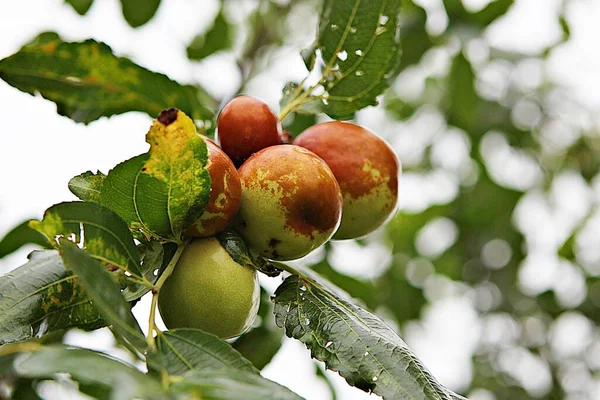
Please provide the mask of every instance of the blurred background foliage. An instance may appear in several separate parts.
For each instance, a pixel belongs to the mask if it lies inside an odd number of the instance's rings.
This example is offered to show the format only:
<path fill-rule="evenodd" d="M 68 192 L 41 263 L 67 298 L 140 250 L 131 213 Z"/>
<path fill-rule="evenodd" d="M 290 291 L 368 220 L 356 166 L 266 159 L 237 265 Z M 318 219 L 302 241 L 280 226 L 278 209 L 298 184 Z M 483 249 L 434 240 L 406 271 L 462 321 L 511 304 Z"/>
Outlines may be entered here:
<path fill-rule="evenodd" d="M 569 1 L 563 1 L 555 20 L 562 30 L 559 40 L 534 52 L 511 51 L 495 47 L 489 31 L 514 7 L 513 0 L 484 1 L 480 7 L 467 7 L 462 0 L 404 1 L 401 32 L 403 52 L 399 77 L 380 99 L 381 106 L 360 111 L 355 119 L 386 138 L 398 153 L 403 165 L 400 211 L 385 229 L 357 242 L 335 242 L 301 261 L 360 301 L 395 327 L 443 383 L 473 399 L 573 399 L 596 398 L 600 392 L 600 344 L 597 326 L 600 319 L 600 177 L 600 137 L 596 115 L 572 96 L 568 89 L 544 73 L 552 53 L 571 38 L 566 12 Z M 235 53 L 241 79 L 236 92 L 252 91 L 269 77 L 270 69 L 282 47 L 292 45 L 304 15 L 318 15 L 320 4 L 318 0 L 244 2 L 246 20 L 241 21 L 238 1 L 223 1 L 213 24 L 187 44 L 187 57 L 196 62 L 224 52 Z M 233 345 L 260 368 L 267 364 L 281 346 L 282 334 L 274 325 L 265 292 L 259 326 L 236 341 Z M 131 27 L 139 26 L 151 19 L 159 3 L 122 0 L 124 15 Z M 283 126 L 294 134 L 325 118 L 292 114 L 285 119 Z M 93 1 L 67 1 L 83 16 Z"/>

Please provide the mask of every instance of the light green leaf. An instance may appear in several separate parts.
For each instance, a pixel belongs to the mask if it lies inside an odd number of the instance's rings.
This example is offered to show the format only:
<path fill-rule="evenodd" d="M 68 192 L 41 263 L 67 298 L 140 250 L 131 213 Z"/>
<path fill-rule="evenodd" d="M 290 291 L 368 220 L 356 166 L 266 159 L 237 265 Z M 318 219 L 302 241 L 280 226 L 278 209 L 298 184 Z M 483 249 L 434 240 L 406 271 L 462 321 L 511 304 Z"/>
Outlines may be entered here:
<path fill-rule="evenodd" d="M 178 329 L 165 332 L 158 335 L 156 341 L 158 354 L 162 357 L 164 367 L 170 375 L 183 375 L 188 372 L 197 370 L 201 371 L 223 369 L 233 369 L 258 374 L 259 372 L 253 365 L 227 343 L 216 336 L 196 329 Z"/>
<path fill-rule="evenodd" d="M 210 370 L 196 371 L 186 376 L 180 381 L 174 382 L 170 387 L 170 393 L 180 396 L 186 395 L 188 396 L 183 398 L 193 398 L 207 400 L 301 400 L 302 398 L 283 386 L 264 378 L 257 374 L 245 371 L 235 370 L 221 370 L 214 371 Z"/>
<path fill-rule="evenodd" d="M 346 301 L 311 278 L 292 275 L 285 280 L 275 293 L 273 300 L 275 305 L 274 312 L 278 326 L 285 328 L 286 335 L 302 341 L 309 349 L 313 357 L 324 362 L 327 368 L 338 372 L 351 385 L 366 391 L 370 391 L 381 396 L 385 399 L 461 399 L 461 397 L 442 387 L 396 333 L 378 318 L 365 310 Z"/>
<path fill-rule="evenodd" d="M 123 15 L 129 25 L 135 28 L 143 25 L 149 21 L 155 14 L 162 0 L 121 0 L 121 3 Z"/>
<path fill-rule="evenodd" d="M 53 206 L 46 210 L 42 221 L 32 221 L 30 226 L 47 236 L 52 243 L 57 246 L 57 237 L 67 237 L 78 243 L 82 244 L 89 255 L 105 264 L 119 268 L 141 278 L 142 274 L 139 266 L 140 262 L 139 255 L 131 234 L 127 226 L 119 216 L 109 209 L 96 203 L 84 202 L 65 202 Z"/>
<path fill-rule="evenodd" d="M 71 179 L 68 184 L 69 190 L 81 200 L 86 201 L 100 203 L 100 193 L 106 175 L 99 171 L 98 170 L 95 174 L 90 171 L 87 171 Z"/>
<path fill-rule="evenodd" d="M 41 34 L 14 54 L 0 61 L 0 78 L 18 89 L 33 95 L 39 93 L 45 98 L 57 103 L 57 112 L 79 122 L 88 123 L 102 117 L 133 111 L 145 112 L 154 117 L 163 109 L 176 106 L 197 120 L 211 121 L 213 113 L 204 106 L 214 106 L 214 104 L 203 103 L 199 100 L 213 102 L 203 89 L 188 85 L 181 85 L 162 74 L 155 73 L 139 66 L 126 58 L 116 57 L 108 45 L 92 40 L 74 43 L 64 42 L 55 32 L 46 32 Z"/>
<path fill-rule="evenodd" d="M 67 373 L 73 380 L 89 385 L 101 385 L 111 391 L 111 400 L 129 400 L 135 398 L 155 399 L 163 398 L 163 390 L 159 382 L 147 375 L 134 368 L 104 354 L 85 349 L 71 348 L 63 346 L 50 346 L 23 356 L 16 361 L 15 370 L 19 375 L 32 378 L 52 378 L 59 373 Z"/>
<path fill-rule="evenodd" d="M 108 323 L 112 324 L 114 330 L 140 350 L 146 349 L 147 345 L 145 338 L 131 311 L 129 303 L 125 300 L 120 290 L 111 276 L 105 269 L 103 265 L 67 239 L 61 238 L 59 242 L 59 250 L 65 266 L 77 274 L 83 287 L 95 306 Z"/>
<path fill-rule="evenodd" d="M 282 99 L 282 117 L 293 111 L 316 113 L 322 111 L 333 118 L 342 119 L 352 118 L 353 113 L 367 106 L 378 104 L 377 98 L 388 86 L 397 73 L 400 57 L 399 19 L 401 4 L 401 0 L 327 0 L 324 4 L 320 19 L 317 39 L 310 49 L 304 51 L 302 55 L 308 68 L 313 66 L 322 67 L 322 77 L 318 83 L 307 90 L 290 90 L 288 85 Z M 324 66 L 315 63 L 319 54 L 324 62 Z M 309 103 L 311 107 L 306 107 L 304 103 Z"/>
<path fill-rule="evenodd" d="M 208 155 L 205 141 L 196 133 L 194 123 L 183 113 L 177 109 L 164 110 L 155 122 L 147 135 L 147 140 L 151 147 L 149 154 L 140 155 L 118 165 L 110 171 L 101 189 L 100 200 L 102 204 L 119 214 L 134 231 L 141 230 L 151 236 L 179 242 L 181 237 L 181 232 L 198 219 L 208 202 L 210 191 L 210 177 L 206 167 Z"/>
<path fill-rule="evenodd" d="M 76 276 L 66 269 L 57 251 L 36 251 L 31 254 L 28 262 L 5 275 L 0 277 L 0 345 L 24 340 L 34 337 L 41 337 L 52 332 L 75 327 L 82 329 L 94 329 L 105 325 L 102 319 L 84 291 Z"/>

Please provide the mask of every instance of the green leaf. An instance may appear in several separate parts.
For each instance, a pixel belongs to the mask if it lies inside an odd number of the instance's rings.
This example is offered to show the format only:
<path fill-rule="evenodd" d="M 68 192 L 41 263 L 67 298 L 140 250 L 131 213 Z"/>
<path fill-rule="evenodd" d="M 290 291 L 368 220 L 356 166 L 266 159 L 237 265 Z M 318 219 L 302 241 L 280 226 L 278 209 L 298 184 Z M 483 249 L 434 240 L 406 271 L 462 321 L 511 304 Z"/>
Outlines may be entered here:
<path fill-rule="evenodd" d="M 106 177 L 106 175 L 99 171 L 95 173 L 88 171 L 72 178 L 68 184 L 69 190 L 81 200 L 98 203 L 100 202 L 100 194 L 102 186 Z"/>
<path fill-rule="evenodd" d="M 84 202 L 63 202 L 55 205 L 46 210 L 42 221 L 32 221 L 31 226 L 47 236 L 52 243 L 58 245 L 56 237 L 64 237 L 71 238 L 76 242 L 82 244 L 89 255 L 101 262 L 121 269 L 141 278 L 140 263 L 139 255 L 131 234 L 127 226 L 119 216 L 109 209 L 96 203 Z"/>
<path fill-rule="evenodd" d="M 257 374 L 245 371 L 233 370 L 205 370 L 203 371 L 197 371 L 185 376 L 183 380 L 174 382 L 170 387 L 170 393 L 177 395 L 185 395 L 190 396 L 184 398 L 195 398 L 205 400 L 262 400 L 266 399 L 275 400 L 298 400 L 303 399 L 285 387 L 264 378 Z"/>
<path fill-rule="evenodd" d="M 40 93 L 43 97 L 56 103 L 58 113 L 79 122 L 89 123 L 103 116 L 110 116 L 131 111 L 142 111 L 154 117 L 162 110 L 171 107 L 177 107 L 197 120 L 212 120 L 212 114 L 199 99 L 207 99 L 208 95 L 199 87 L 179 84 L 162 74 L 155 73 L 139 66 L 128 59 L 115 56 L 109 46 L 91 39 L 86 41 L 73 43 L 65 42 L 54 32 L 46 32 L 41 34 L 14 54 L 0 61 L 0 78 L 18 89 L 33 95 Z"/>
<path fill-rule="evenodd" d="M 217 234 L 216 236 L 220 243 L 235 262 L 241 265 L 256 269 L 270 277 L 276 277 L 281 273 L 281 269 L 277 268 L 275 264 L 253 252 L 246 245 L 240 235 L 233 230 L 226 230 Z"/>
<path fill-rule="evenodd" d="M 163 246 L 159 241 L 151 240 L 151 241 L 141 243 L 138 247 L 142 257 L 141 272 L 148 282 L 155 284 L 159 277 L 162 271 L 167 265 L 174 252 L 165 251 L 166 244 Z M 145 285 L 133 282 L 129 282 L 128 286 L 122 291 L 123 295 L 127 301 L 132 301 L 137 300 L 150 291 L 149 287 Z"/>
<path fill-rule="evenodd" d="M 468 24 L 474 26 L 479 29 L 484 29 L 495 20 L 504 15 L 512 6 L 515 0 L 493 0 L 480 11 L 473 13 L 468 12 L 460 0 L 444 0 L 444 5 L 449 18 L 449 22 L 451 26 L 458 26 Z"/>
<path fill-rule="evenodd" d="M 183 375 L 190 371 L 200 371 L 224 369 L 231 369 L 258 374 L 259 372 L 249 361 L 243 358 L 239 352 L 234 349 L 226 342 L 211 334 L 195 329 L 176 329 L 161 333 L 156 337 L 157 351 L 162 357 L 164 367 L 170 375 Z"/>
<path fill-rule="evenodd" d="M 427 12 L 421 7 L 417 5 L 412 1 L 405 1 L 402 7 L 402 13 L 400 23 L 400 36 L 402 39 L 402 58 L 400 67 L 400 71 L 419 62 L 425 52 L 434 46 L 434 43 L 428 34 L 426 26 L 427 18 Z"/>
<path fill-rule="evenodd" d="M 306 93 L 298 90 L 285 90 L 282 102 L 283 116 L 290 111 L 298 109 L 305 112 L 315 112 L 316 108 L 334 118 L 341 119 L 352 117 L 353 113 L 367 106 L 378 104 L 377 97 L 388 87 L 398 71 L 400 56 L 399 18 L 401 6 L 401 0 L 352 0 L 327 0 L 324 5 L 319 24 L 317 39 L 310 49 L 302 52 L 308 67 L 312 66 L 318 50 L 325 64 L 319 84 L 313 89 L 321 89 L 323 93 L 315 94 L 311 87 Z M 308 109 L 301 109 L 302 104 L 307 102 L 313 105 Z M 312 58 L 306 55 L 313 54 Z"/>
<path fill-rule="evenodd" d="M 65 0 L 66 3 L 70 4 L 77 13 L 82 16 L 86 14 L 90 8 L 93 2 L 93 0 Z"/>
<path fill-rule="evenodd" d="M 439 384 L 398 335 L 377 317 L 339 297 L 311 278 L 292 275 L 286 279 L 276 291 L 273 300 L 275 305 L 274 312 L 278 326 L 285 328 L 286 335 L 302 341 L 310 350 L 313 357 L 324 362 L 327 368 L 338 372 L 351 385 L 366 391 L 371 391 L 385 399 L 457 399 L 461 398 Z"/>
<path fill-rule="evenodd" d="M 26 244 L 36 244 L 45 248 L 51 248 L 51 247 L 46 237 L 35 230 L 29 227 L 29 221 L 25 221 L 14 228 L 5 235 L 0 241 L 0 259 L 14 252 Z"/>
<path fill-rule="evenodd" d="M 101 385 L 107 389 L 111 390 L 111 400 L 129 400 L 133 398 L 146 398 L 151 399 L 162 398 L 163 389 L 158 382 L 136 369 L 104 354 L 85 349 L 70 348 L 62 346 L 49 346 L 29 354 L 16 362 L 15 369 L 19 375 L 34 378 L 52 378 L 55 374 L 62 373 L 69 374 L 72 379 L 87 385 Z"/>
<path fill-rule="evenodd" d="M 135 28 L 143 25 L 149 21 L 155 14 L 162 0 L 121 0 L 121 3 L 123 15 L 129 25 Z"/>
<path fill-rule="evenodd" d="M 84 329 L 94 329 L 105 325 L 103 321 L 85 293 L 77 277 L 65 269 L 59 254 L 55 251 L 36 251 L 31 254 L 28 262 L 5 275 L 0 278 L 0 345 L 24 340 L 34 337 L 40 337 L 49 333 L 73 327 Z"/>
<path fill-rule="evenodd" d="M 470 134 L 474 134 L 476 128 L 481 122 L 479 110 L 482 102 L 476 92 L 475 85 L 475 74 L 472 66 L 463 53 L 459 52 L 454 58 L 448 78 L 448 86 L 447 90 L 448 96 L 446 100 L 448 123 L 455 126 L 463 129 Z"/>
<path fill-rule="evenodd" d="M 206 142 L 196 133 L 194 123 L 183 113 L 175 109 L 164 110 L 155 122 L 147 135 L 147 140 L 151 147 L 150 152 L 133 158 L 118 165 L 110 171 L 102 187 L 100 197 L 101 203 L 116 212 L 134 231 L 139 229 L 154 237 L 180 242 L 181 232 L 198 219 L 208 202 L 210 191 L 210 176 L 206 168 L 208 157 Z"/>
<path fill-rule="evenodd" d="M 255 326 L 250 330 L 242 335 L 233 343 L 233 347 L 241 353 L 243 357 L 249 360 L 257 369 L 262 370 L 272 359 L 281 348 L 283 335 L 283 331 L 276 326 L 272 314 L 272 304 L 268 295 L 265 290 L 261 288 L 261 301 L 258 314 L 261 322 L 260 326 Z"/>
<path fill-rule="evenodd" d="M 233 44 L 233 27 L 224 16 L 223 10 L 221 10 L 215 18 L 213 26 L 205 33 L 197 35 L 187 49 L 187 55 L 190 60 L 201 60 L 219 51 L 231 48 Z"/>
<path fill-rule="evenodd" d="M 59 242 L 60 253 L 66 266 L 78 275 L 82 285 L 96 307 L 105 320 L 112 325 L 115 331 L 139 349 L 145 349 L 147 345 L 145 338 L 127 303 L 110 274 L 106 272 L 104 266 L 74 244 L 63 237 Z"/>

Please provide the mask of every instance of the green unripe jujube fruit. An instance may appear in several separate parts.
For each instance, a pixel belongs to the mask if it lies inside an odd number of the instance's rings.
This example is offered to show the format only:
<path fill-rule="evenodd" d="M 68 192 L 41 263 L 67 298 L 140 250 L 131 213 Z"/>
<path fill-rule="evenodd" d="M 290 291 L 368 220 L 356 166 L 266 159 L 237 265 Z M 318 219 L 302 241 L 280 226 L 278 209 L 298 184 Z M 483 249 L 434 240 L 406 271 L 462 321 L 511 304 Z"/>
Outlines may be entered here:
<path fill-rule="evenodd" d="M 257 314 L 260 300 L 260 291 L 256 270 L 236 263 L 215 237 L 196 239 L 189 243 L 183 252 L 172 273 L 167 279 L 160 291 L 158 304 L 161 316 L 167 328 L 195 328 L 212 333 L 222 338 L 230 338 L 240 335 L 250 328 Z"/>

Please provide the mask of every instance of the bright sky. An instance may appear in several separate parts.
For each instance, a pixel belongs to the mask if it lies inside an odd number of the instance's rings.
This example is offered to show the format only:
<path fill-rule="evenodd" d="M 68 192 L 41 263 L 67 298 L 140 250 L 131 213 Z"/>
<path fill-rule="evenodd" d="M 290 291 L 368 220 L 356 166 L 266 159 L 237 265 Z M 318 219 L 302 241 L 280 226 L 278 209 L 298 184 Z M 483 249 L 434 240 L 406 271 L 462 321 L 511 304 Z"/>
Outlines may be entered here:
<path fill-rule="evenodd" d="M 145 114 L 133 113 L 101 119 L 87 126 L 76 124 L 67 118 L 58 116 L 54 103 L 21 92 L 0 81 L 0 119 L 3 123 L 0 155 L 0 237 L 17 224 L 28 218 L 40 218 L 44 210 L 53 204 L 75 199 L 66 186 L 70 178 L 87 170 L 107 171 L 118 163 L 147 150 L 144 136 L 152 120 Z M 133 30 L 123 20 L 117 0 L 97 0 L 87 16 L 82 18 L 60 0 L 20 0 L 0 3 L 0 59 L 10 55 L 42 30 L 55 30 L 68 40 L 80 40 L 91 37 L 106 42 L 120 55 L 126 55 L 147 68 L 164 73 L 183 83 L 199 81 L 216 95 L 230 96 L 240 82 L 231 55 L 217 55 L 203 63 L 189 64 L 185 54 L 185 46 L 200 29 L 211 21 L 217 9 L 215 1 L 164 0 L 155 18 L 141 29 Z M 459 388 L 470 381 L 470 353 L 476 342 L 477 318 L 469 301 L 459 296 L 454 300 L 434 304 L 425 312 L 422 325 L 410 325 L 404 337 L 440 381 L 452 388 Z M 572 40 L 554 53 L 546 73 L 570 87 L 574 96 L 583 103 L 600 109 L 600 54 L 597 50 L 597 40 L 600 35 L 600 2 L 593 0 L 571 0 L 566 18 L 571 22 Z M 533 54 L 558 38 L 559 30 L 555 17 L 561 0 L 518 0 L 510 15 L 489 29 L 489 41 L 498 46 Z M 314 375 L 314 367 L 304 346 L 295 341 L 285 340 L 283 347 L 271 364 L 264 369 L 263 375 L 287 386 L 308 399 L 329 399 L 327 388 Z M 263 98 L 275 108 L 283 82 L 304 77 L 304 68 L 297 51 L 310 41 L 315 25 L 301 27 L 302 34 L 293 39 L 293 50 L 283 50 L 270 67 L 272 74 L 255 82 L 249 88 L 250 93 Z M 431 15 L 429 26 L 434 30 L 444 29 L 445 23 L 439 0 L 419 0 Z M 335 373 L 328 373 L 333 379 L 340 399 L 374 398 L 349 387 Z M 110 336 L 99 333 L 92 337 L 71 335 L 72 342 L 103 348 L 110 345 Z M 24 263 L 30 248 L 26 248 L 0 261 L 0 274 Z M 464 0 L 473 9 L 481 8 L 487 0 Z M 147 303 L 143 302 L 135 310 L 144 320 L 147 313 L 140 309 Z M 240 7 L 249 8 L 254 2 L 240 0 Z M 270 281 L 266 286 L 273 287 L 277 282 Z"/>

